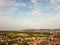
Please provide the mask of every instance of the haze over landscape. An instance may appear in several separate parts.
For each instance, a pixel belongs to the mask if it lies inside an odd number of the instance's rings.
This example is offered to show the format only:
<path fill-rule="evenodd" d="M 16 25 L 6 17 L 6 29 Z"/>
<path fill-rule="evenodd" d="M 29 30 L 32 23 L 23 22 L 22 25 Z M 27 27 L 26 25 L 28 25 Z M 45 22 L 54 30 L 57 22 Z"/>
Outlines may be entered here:
<path fill-rule="evenodd" d="M 14 30 L 12 31 L 16 30 L 27 29 L 60 29 L 60 0 L 0 0 L 0 30 Z"/>

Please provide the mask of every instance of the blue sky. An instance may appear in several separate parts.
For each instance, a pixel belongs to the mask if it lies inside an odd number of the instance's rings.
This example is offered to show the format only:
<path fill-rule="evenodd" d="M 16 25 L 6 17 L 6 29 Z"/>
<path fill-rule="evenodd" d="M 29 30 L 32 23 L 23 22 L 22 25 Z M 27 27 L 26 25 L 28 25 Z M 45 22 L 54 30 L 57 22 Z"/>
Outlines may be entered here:
<path fill-rule="evenodd" d="M 27 29 L 55 29 L 55 28 L 59 29 L 60 27 L 60 12 L 59 14 L 60 10 L 60 0 L 0 0 L 0 30 L 14 30 Z"/>

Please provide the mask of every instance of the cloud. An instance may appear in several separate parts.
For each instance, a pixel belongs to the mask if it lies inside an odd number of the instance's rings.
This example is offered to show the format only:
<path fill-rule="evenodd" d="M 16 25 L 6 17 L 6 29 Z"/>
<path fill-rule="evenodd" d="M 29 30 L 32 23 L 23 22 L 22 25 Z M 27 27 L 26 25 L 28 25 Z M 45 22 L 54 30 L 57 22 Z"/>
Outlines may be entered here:
<path fill-rule="evenodd" d="M 34 8 L 34 9 L 39 10 L 40 9 L 40 5 L 37 0 L 31 0 L 32 4 Z"/>
<path fill-rule="evenodd" d="M 37 0 L 32 0 L 32 2 L 33 4 L 32 5 L 34 6 L 34 9 L 30 10 L 30 12 L 25 12 L 24 15 L 21 15 L 21 13 L 23 13 L 23 12 L 19 12 L 23 10 L 20 10 L 22 8 L 18 9 L 17 7 L 26 7 L 27 4 L 22 2 L 20 3 L 16 3 L 15 0 L 14 1 L 11 1 L 11 2 L 9 1 L 7 2 L 7 1 L 0 0 L 1 3 L 0 4 L 1 8 L 2 6 L 6 6 L 7 8 L 3 8 L 0 10 L 0 30 L 21 30 L 21 29 L 30 29 L 33 28 L 33 29 L 44 29 L 44 28 L 50 28 L 50 29 L 52 28 L 53 29 L 53 28 L 60 28 L 60 12 L 57 12 L 58 13 L 52 14 L 52 16 L 50 16 L 51 14 L 49 13 L 49 14 L 43 14 L 40 12 L 40 4 L 37 2 Z M 60 7 L 59 4 L 58 5 L 55 5 L 57 3 L 57 0 L 54 0 L 51 2 L 52 3 L 51 5 L 53 4 L 54 9 L 57 11 L 57 10 L 60 10 Z M 20 15 L 21 18 L 19 18 L 17 17 L 15 18 L 15 16 L 14 15 Z M 50 10 L 50 7 L 46 7 L 47 10 Z M 17 14 L 17 12 L 20 13 L 20 14 Z M 54 2 L 54 4 L 52 2 Z M 30 16 L 29 18 L 28 16 Z M 24 16 L 26 16 L 24 17 Z M 47 16 L 45 17 L 45 16 Z M 56 2 L 55 2 L 56 1 Z M 22 17 L 21 16 L 22 16 Z M 50 17 L 49 16 L 50 16 Z M 26 17 L 27 17 L 27 18 Z M 21 19 L 22 18 L 22 19 Z M 25 18 L 26 18 L 26 19 Z"/>
<path fill-rule="evenodd" d="M 46 9 L 48 11 L 52 8 L 47 6 Z"/>
<path fill-rule="evenodd" d="M 55 10 L 59 10 L 60 12 L 60 5 L 56 6 Z"/>
<path fill-rule="evenodd" d="M 26 7 L 28 5 L 25 3 L 17 3 L 14 5 L 22 7 Z"/>
<path fill-rule="evenodd" d="M 36 3 L 38 1 L 36 0 L 31 0 L 32 3 Z"/>
<path fill-rule="evenodd" d="M 7 7 L 14 7 L 18 6 L 21 7 L 25 7 L 27 4 L 23 2 L 17 3 L 16 0 L 0 0 L 0 7 L 4 7 L 2 8 Z"/>
<path fill-rule="evenodd" d="M 60 29 L 60 23 L 59 25 L 60 21 L 59 22 L 60 18 L 60 14 L 55 14 L 55 16 L 54 16 L 48 20 L 47 24 L 46 25 L 47 27 L 45 28 L 50 28 L 57 29 L 55 28 Z"/>
<path fill-rule="evenodd" d="M 0 15 L 0 30 L 4 31 L 5 30 L 9 30 L 7 31 L 12 30 L 10 31 L 14 30 L 18 30 L 23 29 L 22 27 L 23 25 L 20 20 L 12 19 L 10 19 L 12 18 L 8 16 L 4 16 Z"/>
<path fill-rule="evenodd" d="M 54 14 L 54 16 L 47 18 L 42 17 L 40 18 L 41 17 L 32 18 L 32 20 L 26 19 L 22 20 L 24 19 L 20 20 L 22 19 L 10 19 L 12 18 L 8 16 L 4 16 L 0 15 L 0 30 L 15 30 L 28 29 L 44 29 L 48 28 L 49 29 L 53 29 L 58 28 L 56 29 L 60 28 L 60 13 L 56 14 Z"/>
<path fill-rule="evenodd" d="M 0 0 L 0 7 L 5 6 L 6 2 L 5 4 L 4 0 Z"/>
<path fill-rule="evenodd" d="M 60 18 L 60 14 L 53 14 L 56 15 L 48 18 L 40 17 L 42 18 L 38 17 L 31 20 L 33 21 L 29 21 L 25 22 L 29 24 L 25 24 L 30 26 L 27 27 L 31 27 L 37 29 L 47 29 L 45 28 L 50 29 L 57 29 L 55 28 L 60 29 L 60 20 L 59 22 Z M 29 23 L 30 22 L 32 23 Z"/>
<path fill-rule="evenodd" d="M 58 5 L 60 2 L 60 0 L 51 0 L 50 3 L 54 5 Z"/>
<path fill-rule="evenodd" d="M 4 10 L 0 10 L 0 15 L 7 16 L 11 16 L 18 11 L 17 10 L 16 8 L 8 8 Z"/>
<path fill-rule="evenodd" d="M 40 12 L 37 10 L 32 10 L 31 14 L 34 15 L 40 15 Z"/>
<path fill-rule="evenodd" d="M 27 11 L 26 15 L 31 16 L 37 16 L 35 15 L 40 16 L 41 16 L 41 14 L 39 10 L 32 10 L 28 12 Z"/>
<path fill-rule="evenodd" d="M 55 28 L 60 29 L 60 23 L 59 25 L 60 21 L 59 22 L 60 18 L 60 14 L 59 13 L 57 14 L 53 14 L 56 15 L 48 18 L 39 18 L 35 19 L 37 23 L 36 22 L 37 26 L 36 28 L 49 29 L 57 29 Z"/>
<path fill-rule="evenodd" d="M 14 14 L 21 10 L 21 8 L 26 7 L 27 4 L 22 2 L 21 3 L 16 3 L 16 0 L 0 0 L 1 1 L 1 4 L 3 1 L 4 5 L 1 6 L 1 8 L 0 8 L 0 15 L 4 15 L 4 16 L 13 16 Z M 20 9 L 19 9 L 20 8 Z"/>
<path fill-rule="evenodd" d="M 55 9 L 53 10 L 60 11 L 60 3 L 59 5 L 60 1 L 60 0 L 51 0 L 50 3 L 54 8 Z"/>

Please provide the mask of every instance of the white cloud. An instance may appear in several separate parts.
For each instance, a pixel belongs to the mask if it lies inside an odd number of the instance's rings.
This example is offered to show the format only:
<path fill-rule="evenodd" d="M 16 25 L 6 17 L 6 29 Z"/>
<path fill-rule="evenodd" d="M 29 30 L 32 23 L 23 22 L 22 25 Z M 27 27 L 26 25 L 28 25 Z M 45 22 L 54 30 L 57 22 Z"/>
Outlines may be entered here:
<path fill-rule="evenodd" d="M 3 10 L 0 11 L 0 15 L 7 16 L 11 16 L 12 15 L 17 11 L 16 8 L 9 8 L 3 11 Z"/>
<path fill-rule="evenodd" d="M 40 9 L 40 5 L 37 0 L 31 0 L 32 4 L 34 7 L 34 9 L 39 10 Z"/>
<path fill-rule="evenodd" d="M 0 0 L 0 7 L 1 7 L 5 6 L 6 2 L 5 4 L 4 0 Z"/>
<path fill-rule="evenodd" d="M 22 7 L 26 7 L 28 5 L 25 3 L 17 3 L 14 5 Z"/>
<path fill-rule="evenodd" d="M 41 14 L 39 10 L 31 10 L 31 11 L 26 13 L 26 15 L 32 16 L 39 15 L 40 17 Z"/>
<path fill-rule="evenodd" d="M 25 21 L 27 22 L 23 24 L 26 24 L 27 27 L 29 28 L 29 27 L 37 29 L 42 29 L 40 28 L 45 29 L 43 28 L 53 29 L 58 28 L 56 29 L 60 28 L 60 20 L 59 22 L 60 18 L 60 14 L 53 14 L 56 15 L 48 18 L 41 17 L 43 18 L 38 17 L 31 20 L 32 21 L 29 20 Z"/>
<path fill-rule="evenodd" d="M 15 6 L 13 7 L 17 6 L 22 7 L 24 7 L 28 4 L 21 2 L 22 3 L 17 3 L 16 0 L 0 0 L 0 7 L 4 7 L 8 6 L 12 7 Z"/>
<path fill-rule="evenodd" d="M 40 15 L 40 12 L 37 10 L 32 10 L 31 14 L 32 12 L 32 15 Z"/>
<path fill-rule="evenodd" d="M 60 12 L 60 5 L 56 6 L 55 10 L 59 10 Z"/>
<path fill-rule="evenodd" d="M 52 4 L 53 6 L 56 11 L 60 11 L 60 3 L 59 5 L 60 1 L 60 0 L 51 0 L 50 2 L 51 6 Z"/>
<path fill-rule="evenodd" d="M 52 8 L 47 6 L 46 9 L 48 11 Z"/>
<path fill-rule="evenodd" d="M 60 18 L 60 13 L 55 13 L 54 15 L 56 16 L 51 16 L 53 17 L 49 18 L 47 23 L 46 24 L 47 27 L 45 28 L 49 27 L 50 28 L 60 28 L 60 23 L 59 25 L 60 21 L 59 22 Z"/>
<path fill-rule="evenodd" d="M 0 16 L 0 30 L 3 30 L 1 31 L 6 30 L 12 30 L 10 31 L 14 30 L 18 30 L 23 29 L 22 27 L 23 25 L 20 20 L 12 19 L 10 18 L 12 17 L 6 16 Z"/>
<path fill-rule="evenodd" d="M 50 3 L 54 5 L 58 5 L 58 4 L 60 1 L 60 0 L 51 0 L 51 2 Z"/>
<path fill-rule="evenodd" d="M 52 15 L 51 17 L 48 18 L 41 17 L 39 16 L 39 17 L 32 18 L 32 20 L 26 19 L 23 20 L 23 19 L 12 19 L 9 15 L 11 15 L 14 14 L 16 12 L 16 8 L 10 8 L 8 9 L 9 10 L 4 12 L 4 11 L 0 11 L 0 30 L 20 30 L 20 29 L 25 29 L 26 28 L 26 29 L 29 28 L 30 29 L 30 28 L 37 28 L 38 30 L 39 28 L 41 29 L 41 28 L 50 28 L 51 29 L 51 28 L 60 28 L 60 12 L 56 14 L 56 13 L 54 14 L 55 16 Z M 27 12 L 27 14 L 26 15 L 34 15 L 35 16 L 35 15 L 43 15 L 43 14 L 40 13 L 40 11 L 38 10 L 39 4 L 36 2 L 37 0 L 33 0 L 33 3 L 34 3 L 33 5 L 34 5 L 35 8 L 35 10 L 32 10 L 31 12 Z M 12 5 L 12 4 L 16 6 L 20 6 L 23 7 L 27 5 L 25 3 L 17 3 L 15 4 L 14 2 L 9 4 L 9 5 Z M 55 6 L 55 9 L 58 10 L 60 9 L 60 6 Z M 47 7 L 48 11 L 51 8 Z M 45 13 L 44 15 L 46 15 Z M 8 15 L 8 14 L 10 14 Z M 1 1 L 1 0 L 0 0 Z M 1 4 L 0 4 L 1 5 Z M 5 4 L 4 4 L 5 5 Z M 31 19 L 31 18 L 30 18 Z"/>
<path fill-rule="evenodd" d="M 31 0 L 32 3 L 36 3 L 38 1 L 36 0 Z"/>
<path fill-rule="evenodd" d="M 22 20 L 18 19 L 11 19 L 11 17 L 7 16 L 0 16 L 0 29 L 4 30 L 2 29 L 6 30 L 4 29 L 9 30 L 14 30 L 27 29 L 31 29 L 31 28 L 35 29 L 39 29 L 43 28 L 41 29 L 47 28 L 52 29 L 56 28 L 60 28 L 60 13 L 56 14 L 54 14 L 56 15 L 48 18 L 46 18 L 40 17 L 42 18 L 38 17 L 37 17 L 31 20 L 27 19 Z"/>

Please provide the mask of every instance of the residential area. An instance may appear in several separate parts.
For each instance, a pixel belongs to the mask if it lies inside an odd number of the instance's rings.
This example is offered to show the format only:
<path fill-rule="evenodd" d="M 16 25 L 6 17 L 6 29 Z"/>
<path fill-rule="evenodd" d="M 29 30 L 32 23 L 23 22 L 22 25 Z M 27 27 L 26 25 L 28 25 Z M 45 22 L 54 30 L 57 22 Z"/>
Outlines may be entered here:
<path fill-rule="evenodd" d="M 0 45 L 60 45 L 60 32 L 0 32 Z"/>

